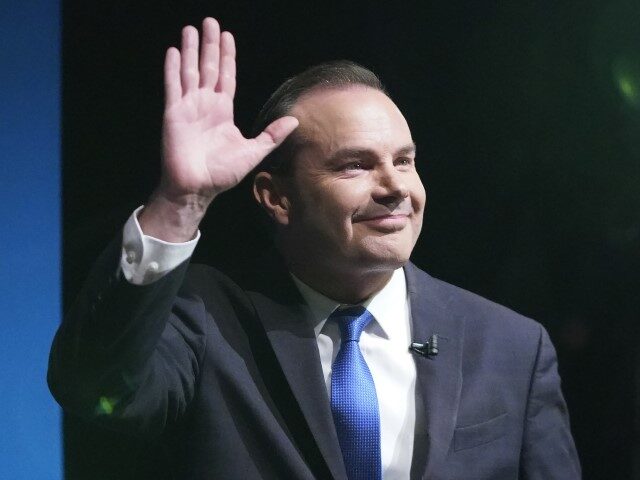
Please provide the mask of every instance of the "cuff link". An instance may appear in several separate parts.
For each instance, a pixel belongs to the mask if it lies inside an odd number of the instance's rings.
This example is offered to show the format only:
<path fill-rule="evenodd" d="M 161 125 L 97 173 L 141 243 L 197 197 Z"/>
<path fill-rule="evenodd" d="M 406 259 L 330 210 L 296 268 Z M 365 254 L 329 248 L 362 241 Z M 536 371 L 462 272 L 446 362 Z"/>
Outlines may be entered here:
<path fill-rule="evenodd" d="M 134 263 L 137 257 L 136 252 L 132 250 L 130 250 L 126 252 L 126 256 L 125 259 L 128 264 L 130 264 Z"/>

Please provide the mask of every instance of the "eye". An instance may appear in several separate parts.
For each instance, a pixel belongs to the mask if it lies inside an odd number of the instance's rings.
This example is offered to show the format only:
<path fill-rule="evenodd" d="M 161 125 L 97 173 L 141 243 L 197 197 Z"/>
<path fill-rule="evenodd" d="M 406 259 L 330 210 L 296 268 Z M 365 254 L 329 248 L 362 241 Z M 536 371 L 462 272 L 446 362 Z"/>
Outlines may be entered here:
<path fill-rule="evenodd" d="M 409 166 L 413 165 L 414 161 L 412 158 L 406 157 L 401 157 L 396 160 L 395 163 L 398 166 Z"/>
<path fill-rule="evenodd" d="M 364 168 L 364 166 L 362 162 L 353 162 L 345 165 L 343 167 L 344 170 L 360 170 Z"/>
<path fill-rule="evenodd" d="M 370 165 L 366 161 L 354 159 L 356 160 L 348 161 L 339 166 L 339 171 L 349 172 L 353 172 L 365 170 L 369 169 Z"/>

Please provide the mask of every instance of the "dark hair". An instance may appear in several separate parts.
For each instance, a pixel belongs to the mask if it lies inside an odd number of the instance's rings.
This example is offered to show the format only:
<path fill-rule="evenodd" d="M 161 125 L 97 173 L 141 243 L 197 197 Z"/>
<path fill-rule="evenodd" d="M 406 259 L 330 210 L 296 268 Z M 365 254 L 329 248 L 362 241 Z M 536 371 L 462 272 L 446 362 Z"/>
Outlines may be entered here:
<path fill-rule="evenodd" d="M 368 69 L 354 62 L 346 60 L 337 60 L 313 66 L 290 78 L 280 85 L 267 101 L 258 115 L 253 130 L 255 135 L 259 134 L 273 121 L 283 116 L 288 115 L 300 97 L 304 94 L 318 88 L 338 88 L 353 85 L 361 85 L 378 90 L 388 95 L 382 83 L 377 75 Z M 256 169 L 256 171 L 267 171 L 284 175 L 291 173 L 292 161 L 301 142 L 299 135 L 294 131 L 280 146 L 270 153 Z"/>

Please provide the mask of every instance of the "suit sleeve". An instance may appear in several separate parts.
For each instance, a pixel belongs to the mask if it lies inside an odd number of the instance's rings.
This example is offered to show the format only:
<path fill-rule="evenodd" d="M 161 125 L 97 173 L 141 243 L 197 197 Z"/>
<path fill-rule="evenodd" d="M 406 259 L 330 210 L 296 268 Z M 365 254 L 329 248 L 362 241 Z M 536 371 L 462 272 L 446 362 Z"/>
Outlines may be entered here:
<path fill-rule="evenodd" d="M 561 383 L 557 368 L 557 359 L 555 350 L 545 329 L 540 327 L 541 331 L 534 371 L 532 376 L 526 414 L 520 469 L 520 478 L 524 480 L 572 480 L 581 478 L 581 468 L 570 429 L 568 410 L 561 389 Z"/>
<path fill-rule="evenodd" d="M 186 274 L 187 261 L 157 281 L 146 285 L 133 285 L 124 278 L 119 268 L 122 241 L 119 237 L 109 246 L 96 263 L 80 294 L 59 328 L 53 343 L 49 360 L 48 381 L 51 392 L 65 410 L 116 429 L 143 436 L 156 436 L 183 413 L 192 397 L 205 344 L 205 337 L 201 326 L 204 310 L 203 303 L 194 297 L 178 298 L 178 291 Z"/>

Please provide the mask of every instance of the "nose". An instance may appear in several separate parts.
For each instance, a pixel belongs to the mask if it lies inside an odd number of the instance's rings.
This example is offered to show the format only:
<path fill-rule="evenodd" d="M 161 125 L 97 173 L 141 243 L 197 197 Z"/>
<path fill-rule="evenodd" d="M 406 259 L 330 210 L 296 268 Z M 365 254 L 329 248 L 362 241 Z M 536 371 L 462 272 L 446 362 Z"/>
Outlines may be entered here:
<path fill-rule="evenodd" d="M 386 163 L 380 166 L 378 177 L 378 182 L 375 191 L 375 195 L 381 200 L 385 200 L 386 202 L 401 201 L 409 195 L 409 190 L 406 183 L 405 175 L 400 171 L 392 163 L 388 164 Z"/>

